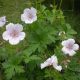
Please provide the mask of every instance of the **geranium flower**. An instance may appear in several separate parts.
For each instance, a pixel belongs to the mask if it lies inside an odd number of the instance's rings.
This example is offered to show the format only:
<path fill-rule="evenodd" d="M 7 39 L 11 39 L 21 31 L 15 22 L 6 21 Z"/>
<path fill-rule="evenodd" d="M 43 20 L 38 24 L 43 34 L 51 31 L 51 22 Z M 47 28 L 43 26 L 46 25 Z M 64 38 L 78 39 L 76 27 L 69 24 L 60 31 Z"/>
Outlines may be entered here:
<path fill-rule="evenodd" d="M 2 16 L 4 17 L 0 17 L 0 27 L 2 27 L 6 24 L 7 20 L 6 22 L 6 16 Z"/>
<path fill-rule="evenodd" d="M 63 47 L 62 50 L 64 53 L 64 54 L 68 54 L 69 56 L 73 56 L 76 52 L 74 51 L 77 51 L 79 49 L 79 45 L 77 44 L 75 44 L 75 40 L 73 39 L 70 39 L 62 41 L 62 43 L 61 43 Z"/>
<path fill-rule="evenodd" d="M 19 43 L 19 42 L 25 38 L 25 33 L 23 31 L 22 33 L 23 27 L 21 24 L 17 24 L 9 23 L 6 27 L 6 31 L 2 33 L 4 34 L 2 36 L 4 40 L 9 41 L 10 44 L 15 45 Z"/>
<path fill-rule="evenodd" d="M 21 20 L 25 22 L 26 24 L 30 24 L 37 20 L 37 14 L 36 16 L 37 10 L 35 8 L 31 7 L 30 9 L 28 8 L 25 9 L 23 13 L 22 15 L 21 13 Z"/>
<path fill-rule="evenodd" d="M 54 55 L 49 58 L 43 63 L 41 63 L 41 69 L 46 68 L 44 67 L 51 66 L 52 65 L 56 70 L 61 71 L 62 70 L 62 66 L 58 65 L 58 61 L 56 56 Z"/>

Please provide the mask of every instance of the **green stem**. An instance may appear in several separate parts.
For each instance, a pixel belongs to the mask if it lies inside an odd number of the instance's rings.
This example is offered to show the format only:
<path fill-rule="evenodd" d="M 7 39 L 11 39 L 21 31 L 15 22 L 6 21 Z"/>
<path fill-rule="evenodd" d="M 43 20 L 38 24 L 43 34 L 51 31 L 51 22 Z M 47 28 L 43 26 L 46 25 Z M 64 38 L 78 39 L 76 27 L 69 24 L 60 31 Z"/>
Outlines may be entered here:
<path fill-rule="evenodd" d="M 61 9 L 62 1 L 62 0 L 60 2 L 59 9 Z"/>
<path fill-rule="evenodd" d="M 36 10 L 37 8 L 37 0 L 36 1 Z"/>
<path fill-rule="evenodd" d="M 72 11 L 74 11 L 74 0 L 73 0 Z"/>
<path fill-rule="evenodd" d="M 54 7 L 55 5 L 55 0 L 54 0 L 53 5 Z"/>

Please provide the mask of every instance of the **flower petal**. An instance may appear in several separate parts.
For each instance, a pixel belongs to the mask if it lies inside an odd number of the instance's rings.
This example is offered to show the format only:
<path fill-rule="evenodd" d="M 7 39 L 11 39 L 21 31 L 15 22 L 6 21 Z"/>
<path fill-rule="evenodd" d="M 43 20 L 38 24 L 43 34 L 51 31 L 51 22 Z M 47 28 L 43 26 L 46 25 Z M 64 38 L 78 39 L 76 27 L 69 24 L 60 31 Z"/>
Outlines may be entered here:
<path fill-rule="evenodd" d="M 6 30 L 11 30 L 11 28 L 15 25 L 12 23 L 8 23 L 10 24 L 6 25 Z"/>
<path fill-rule="evenodd" d="M 28 9 L 27 7 L 25 10 L 24 8 L 24 13 L 26 13 L 30 11 L 29 7 Z"/>
<path fill-rule="evenodd" d="M 0 17 L 0 21 L 5 21 L 6 23 L 6 16 L 2 16 L 4 17 Z"/>
<path fill-rule="evenodd" d="M 27 19 L 29 20 L 25 20 L 26 25 L 27 24 L 30 24 L 34 22 L 32 19 Z"/>
<path fill-rule="evenodd" d="M 76 54 L 77 53 L 73 50 L 72 49 L 69 53 L 69 56 L 72 56 Z"/>
<path fill-rule="evenodd" d="M 25 33 L 24 32 L 20 32 L 19 37 L 20 40 L 23 40 L 25 37 Z"/>
<path fill-rule="evenodd" d="M 63 47 L 62 50 L 64 54 L 68 54 L 69 51 L 68 50 L 66 47 Z"/>
<path fill-rule="evenodd" d="M 5 22 L 0 22 L 0 27 L 3 27 L 5 24 Z"/>
<path fill-rule="evenodd" d="M 74 44 L 73 46 L 73 50 L 78 50 L 79 49 L 79 45 L 78 44 Z"/>
<path fill-rule="evenodd" d="M 72 44 L 72 46 L 75 42 L 75 40 L 74 39 L 70 39 L 62 41 L 61 45 L 62 43 L 62 46 L 66 46 L 70 44 Z"/>
<path fill-rule="evenodd" d="M 46 62 L 45 62 L 41 64 L 41 69 L 45 68 L 46 67 L 50 65 Z"/>
<path fill-rule="evenodd" d="M 4 26 L 6 23 L 6 16 L 2 16 L 4 17 L 0 17 L 0 27 Z"/>
<path fill-rule="evenodd" d="M 21 20 L 24 21 L 26 20 L 26 14 L 21 14 Z"/>
<path fill-rule="evenodd" d="M 62 66 L 59 65 L 58 67 L 58 65 L 54 67 L 56 70 L 61 71 L 62 70 Z"/>
<path fill-rule="evenodd" d="M 75 43 L 75 40 L 73 39 L 68 39 L 67 42 L 73 44 Z"/>
<path fill-rule="evenodd" d="M 37 10 L 35 8 L 31 7 L 31 9 L 32 13 L 36 14 L 37 12 Z"/>
<path fill-rule="evenodd" d="M 15 45 L 19 43 L 21 41 L 17 38 L 11 38 L 13 39 L 9 39 L 9 43 L 12 45 Z"/>
<path fill-rule="evenodd" d="M 34 16 L 33 19 L 33 21 L 36 21 L 37 20 L 37 16 Z"/>
<path fill-rule="evenodd" d="M 56 56 L 54 54 L 52 57 L 51 55 L 52 64 L 58 64 L 58 61 Z"/>
<path fill-rule="evenodd" d="M 77 53 L 74 51 L 74 50 L 66 48 L 67 47 L 63 47 L 62 50 L 64 53 L 65 54 L 69 54 L 69 56 L 72 56 Z"/>
<path fill-rule="evenodd" d="M 19 31 L 22 31 L 23 30 L 23 26 L 20 24 L 15 24 L 14 28 Z"/>
<path fill-rule="evenodd" d="M 7 40 L 5 41 L 9 40 L 9 36 L 7 31 L 6 31 L 4 32 L 3 32 L 2 36 L 4 40 Z"/>
<path fill-rule="evenodd" d="M 61 46 L 66 46 L 67 43 L 66 40 L 64 42 L 63 40 L 61 44 L 63 45 Z"/>

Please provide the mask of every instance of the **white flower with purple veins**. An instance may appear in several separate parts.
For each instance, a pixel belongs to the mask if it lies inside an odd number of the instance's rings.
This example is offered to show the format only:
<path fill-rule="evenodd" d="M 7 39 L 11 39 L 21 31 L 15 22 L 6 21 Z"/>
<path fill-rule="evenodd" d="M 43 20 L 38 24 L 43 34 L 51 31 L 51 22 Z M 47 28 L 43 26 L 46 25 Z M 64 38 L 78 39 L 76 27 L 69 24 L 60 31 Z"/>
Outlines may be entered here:
<path fill-rule="evenodd" d="M 4 17 L 0 17 L 0 27 L 2 27 L 6 24 L 7 20 L 6 22 L 6 16 L 2 16 Z"/>
<path fill-rule="evenodd" d="M 51 66 L 52 65 L 56 70 L 61 71 L 62 70 L 62 66 L 58 65 L 58 61 L 56 56 L 54 55 L 49 58 L 43 63 L 41 63 L 41 69 L 46 68 L 44 67 Z"/>
<path fill-rule="evenodd" d="M 69 39 L 67 40 L 62 41 L 62 43 L 61 43 L 63 47 L 62 50 L 64 53 L 65 54 L 69 54 L 67 55 L 72 56 L 77 53 L 74 51 L 76 51 L 79 49 L 79 45 L 77 44 L 75 44 L 75 40 L 73 39 Z"/>
<path fill-rule="evenodd" d="M 22 15 L 21 13 L 21 20 L 25 22 L 26 24 L 30 24 L 37 20 L 37 16 L 36 13 L 37 15 L 37 10 L 35 8 L 31 7 L 30 9 L 28 8 L 25 9 L 23 13 Z"/>
<path fill-rule="evenodd" d="M 23 27 L 21 24 L 17 24 L 9 23 L 6 27 L 6 31 L 4 32 L 2 36 L 4 40 L 9 41 L 10 44 L 15 45 L 19 43 L 19 42 L 25 38 L 25 33 L 23 31 L 22 33 Z"/>

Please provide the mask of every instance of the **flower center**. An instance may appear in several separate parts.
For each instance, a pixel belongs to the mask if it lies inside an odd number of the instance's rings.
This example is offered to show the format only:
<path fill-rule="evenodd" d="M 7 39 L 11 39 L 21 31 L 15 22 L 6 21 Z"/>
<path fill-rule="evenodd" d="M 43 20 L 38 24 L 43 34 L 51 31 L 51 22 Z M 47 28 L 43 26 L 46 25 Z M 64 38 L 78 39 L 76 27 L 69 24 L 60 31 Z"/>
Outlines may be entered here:
<path fill-rule="evenodd" d="M 33 16 L 31 13 L 30 14 L 29 12 L 28 16 L 31 20 Z"/>
<path fill-rule="evenodd" d="M 11 37 L 18 37 L 19 32 L 16 30 L 12 30 L 12 32 L 10 34 Z"/>
<path fill-rule="evenodd" d="M 74 45 L 69 43 L 67 46 L 68 49 L 72 49 L 73 46 Z"/>

